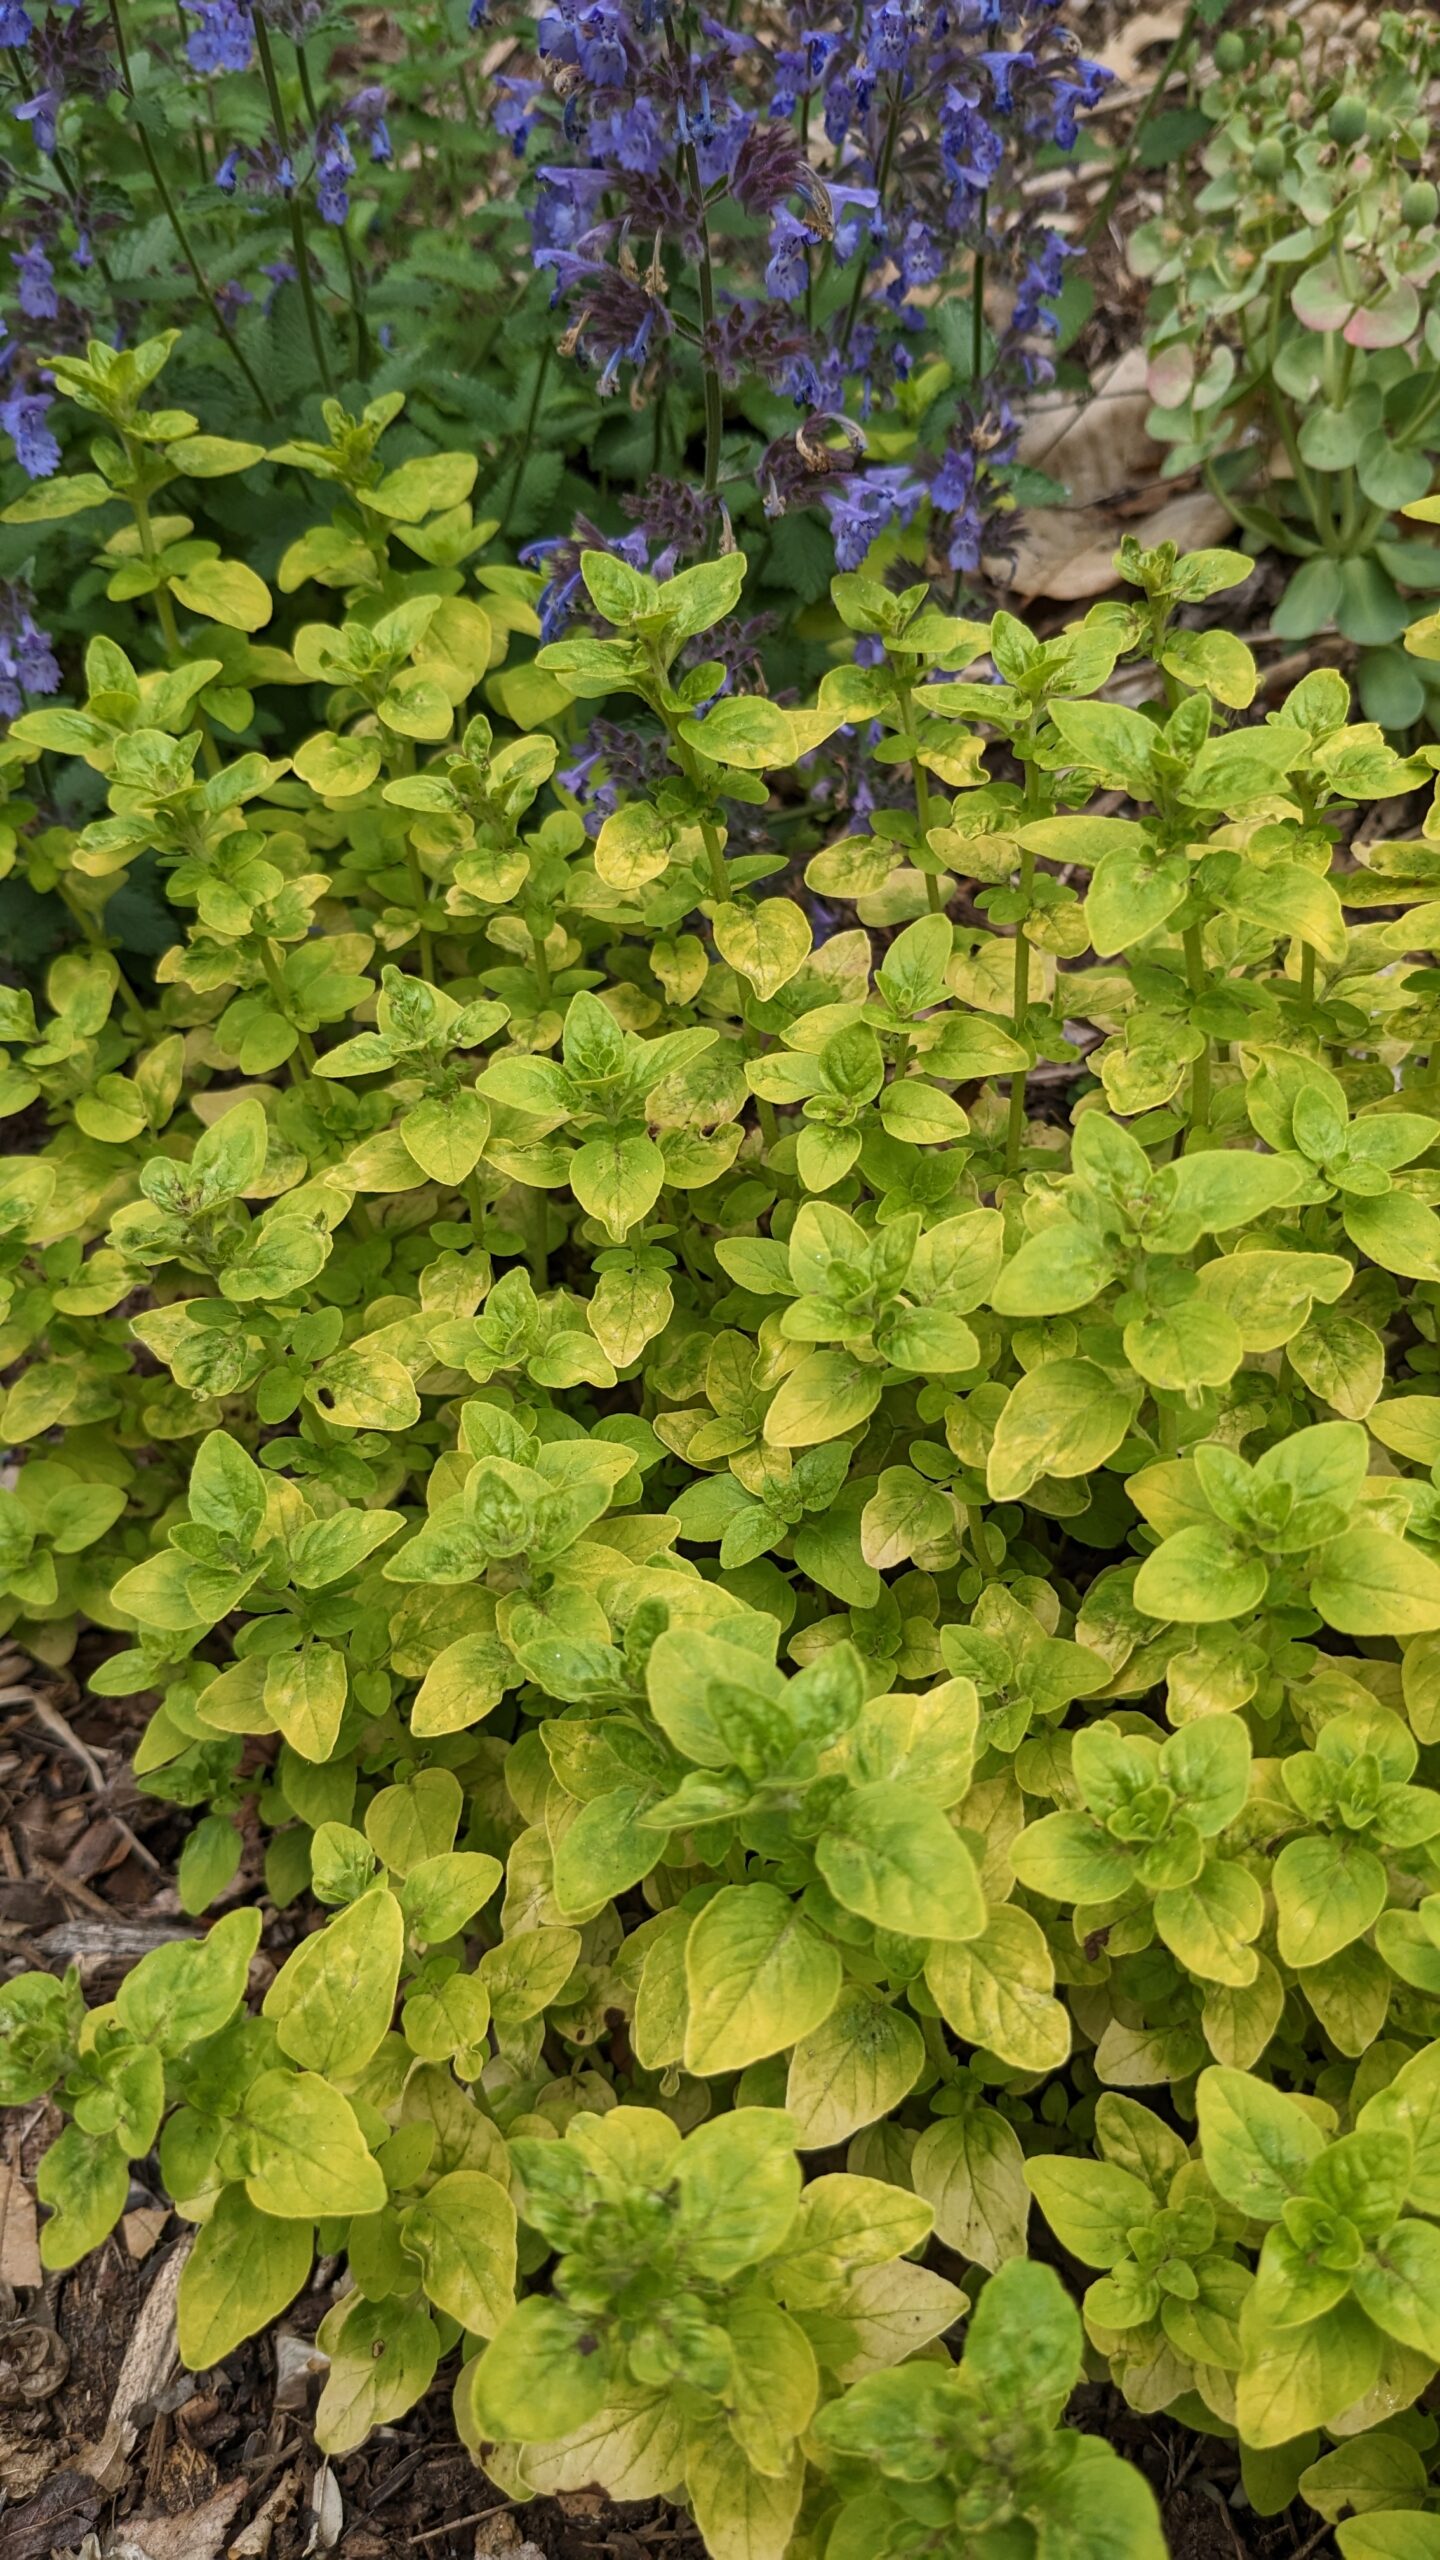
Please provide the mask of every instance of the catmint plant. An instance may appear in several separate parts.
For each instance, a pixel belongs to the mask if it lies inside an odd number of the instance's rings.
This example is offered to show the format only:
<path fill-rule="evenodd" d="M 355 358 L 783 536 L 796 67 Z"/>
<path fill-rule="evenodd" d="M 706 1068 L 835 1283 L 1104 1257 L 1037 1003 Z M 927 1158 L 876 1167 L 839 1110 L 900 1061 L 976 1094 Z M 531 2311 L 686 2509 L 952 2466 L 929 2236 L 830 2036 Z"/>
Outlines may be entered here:
<path fill-rule="evenodd" d="M 625 388 L 655 422 L 648 485 L 628 504 L 656 541 L 668 538 L 675 480 L 697 406 L 703 414 L 703 485 L 738 515 L 823 503 L 840 567 L 858 567 L 876 536 L 925 515 L 956 574 L 974 571 L 997 508 L 1006 503 L 1018 386 L 1045 379 L 1067 246 L 1019 182 L 1037 153 L 1073 148 L 1080 116 L 1106 84 L 1045 0 L 1019 0 L 1001 10 L 872 8 L 857 15 L 798 19 L 777 38 L 681 13 L 555 7 L 537 21 L 538 78 L 506 86 L 516 148 L 525 150 L 534 256 L 566 321 L 559 349 L 588 368 L 602 404 Z M 735 409 L 778 421 L 784 401 L 801 414 L 760 449 L 728 424 Z M 869 460 L 866 422 L 874 419 L 905 460 Z M 987 317 L 987 284 L 1006 286 L 1011 311 L 999 336 Z"/>

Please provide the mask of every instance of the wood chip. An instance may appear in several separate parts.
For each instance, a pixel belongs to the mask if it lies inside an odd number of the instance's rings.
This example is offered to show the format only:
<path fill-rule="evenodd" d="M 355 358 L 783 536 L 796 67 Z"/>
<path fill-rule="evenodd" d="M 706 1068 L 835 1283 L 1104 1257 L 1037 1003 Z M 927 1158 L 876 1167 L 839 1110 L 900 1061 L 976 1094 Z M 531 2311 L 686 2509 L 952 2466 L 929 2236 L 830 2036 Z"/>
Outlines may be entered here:
<path fill-rule="evenodd" d="M 85 2470 L 107 2490 L 116 2490 L 124 2482 L 128 2460 L 137 2440 L 137 2429 L 131 2422 L 132 2411 L 162 2395 L 179 2366 L 175 2327 L 175 2302 L 180 2275 L 192 2244 L 188 2236 L 163 2259 L 144 2303 L 123 2360 L 102 2437 L 78 2455 Z"/>
<path fill-rule="evenodd" d="M 72 1919 L 51 1927 L 35 1940 L 37 1951 L 49 1960 L 77 1961 L 83 1970 L 88 1965 L 129 1965 L 161 1944 L 200 1936 L 200 1931 L 178 1920 L 128 1924 L 109 1917 L 103 1920 Z"/>
<path fill-rule="evenodd" d="M 44 2279 L 39 2254 L 35 2200 L 24 2178 L 14 2169 L 0 2161 L 0 2280 L 14 2287 L 39 2287 Z"/>
<path fill-rule="evenodd" d="M 106 1772 L 88 1745 L 82 1742 L 61 1713 L 43 1693 L 31 1687 L 15 1687 L 0 1692 L 0 1707 L 20 1706 L 76 1759 L 84 1769 L 91 1784 L 97 1791 L 103 1791 L 107 1783 Z"/>

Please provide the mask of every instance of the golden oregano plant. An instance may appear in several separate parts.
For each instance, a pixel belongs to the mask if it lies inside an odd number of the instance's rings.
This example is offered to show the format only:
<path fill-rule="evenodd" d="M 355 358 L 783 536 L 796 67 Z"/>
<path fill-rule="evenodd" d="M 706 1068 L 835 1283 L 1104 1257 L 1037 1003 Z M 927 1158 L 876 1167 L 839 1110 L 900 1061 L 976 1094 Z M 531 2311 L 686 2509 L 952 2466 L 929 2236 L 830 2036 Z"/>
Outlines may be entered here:
<path fill-rule="evenodd" d="M 742 599 L 739 554 L 658 583 L 603 550 L 584 557 L 585 619 L 538 650 L 534 578 L 492 558 L 463 455 L 385 461 L 394 399 L 275 454 L 328 508 L 264 582 L 191 537 L 183 489 L 261 458 L 151 405 L 165 342 L 53 368 L 102 423 L 91 472 L 44 484 L 11 517 L 93 514 L 112 594 L 152 600 L 148 663 L 96 639 L 83 704 L 27 712 L 0 746 L 16 859 L 76 920 L 39 1000 L 0 994 L 4 1107 L 40 1136 L 0 1164 L 5 1439 L 24 1459 L 0 1506 L 5 1625 L 46 1664 L 67 1661 L 83 1622 L 115 1634 L 91 1687 L 155 1700 L 135 1761 L 141 1787 L 193 1812 L 179 1884 L 207 1933 L 156 1948 L 103 2007 L 47 1974 L 5 1986 L 0 2094 L 69 2119 L 40 2166 L 46 2264 L 66 2269 L 105 2239 L 142 2159 L 196 2233 L 178 2292 L 181 2354 L 205 2369 L 286 2310 L 320 2253 L 348 2270 L 322 2325 L 321 2445 L 340 2453 L 405 2412 L 449 2359 L 460 2435 L 510 2497 L 583 2484 L 688 2502 L 714 2560 L 1146 2560 L 1164 2549 L 1149 2487 L 1100 2441 L 1057 2424 L 1079 2373 L 1239 2446 L 1255 2506 L 1307 2498 L 1353 2560 L 1432 2560 L 1427 2390 L 1440 2366 L 1440 1216 L 1436 1034 L 1440 821 L 1397 839 L 1440 755 L 1397 756 L 1324 670 L 1256 717 L 1254 663 L 1221 618 L 1243 558 L 1123 549 L 1127 593 L 1043 643 L 1007 614 L 974 624 L 861 574 L 837 578 L 835 659 L 812 705 L 741 694 L 705 642 Z M 158 870 L 175 928 L 150 990 L 127 981 L 106 938 L 107 902 L 142 858 Z M 261 1862 L 293 1948 L 252 2001 Z"/>

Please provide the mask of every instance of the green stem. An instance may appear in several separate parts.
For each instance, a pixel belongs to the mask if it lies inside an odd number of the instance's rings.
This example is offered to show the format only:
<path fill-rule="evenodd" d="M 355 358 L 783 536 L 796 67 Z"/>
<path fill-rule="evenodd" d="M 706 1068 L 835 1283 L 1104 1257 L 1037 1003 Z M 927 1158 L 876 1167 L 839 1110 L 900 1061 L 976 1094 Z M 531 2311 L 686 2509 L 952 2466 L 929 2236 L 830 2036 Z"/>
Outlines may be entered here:
<path fill-rule="evenodd" d="M 1402 450 L 1412 450 L 1440 407 L 1440 375 L 1435 386 L 1395 440 Z"/>
<path fill-rule="evenodd" d="M 719 831 L 711 820 L 702 816 L 699 823 L 711 875 L 712 893 L 719 903 L 730 903 L 731 893 Z M 679 736 L 677 721 L 664 707 L 663 698 L 659 706 L 666 726 L 672 755 L 686 778 L 699 794 L 700 782 L 695 756 Z M 657 679 L 663 685 L 663 671 L 657 666 Z"/>
<path fill-rule="evenodd" d="M 1033 885 L 1036 858 L 1031 850 L 1022 848 L 1017 886 L 1022 906 L 1017 918 L 1012 987 L 1012 1029 L 1017 1040 L 1024 1040 L 1029 1003 L 1029 970 L 1030 948 L 1025 927 Z M 1018 1172 L 1027 1118 L 1027 1070 L 1018 1070 L 1011 1076 L 1005 1150 L 1005 1171 L 1012 1175 Z M 1024 773 L 1022 817 L 1027 820 L 1036 815 L 1044 800 L 1043 785 L 1035 758 L 1038 720 L 1034 715 L 1024 738 L 1015 742 Z"/>
<path fill-rule="evenodd" d="M 1202 1051 L 1193 1063 L 1190 1084 L 1189 1130 L 1192 1138 L 1208 1129 L 1211 1104 L 1211 1046 L 1207 1035 Z M 1206 992 L 1206 975 L 1203 951 L 1202 927 L 1196 922 L 1183 928 L 1183 945 L 1187 984 L 1192 1000 L 1201 1000 Z"/>
<path fill-rule="evenodd" d="M 1315 992 L 1316 958 L 1314 947 L 1306 942 L 1301 945 L 1300 979 L 1300 993 L 1303 1004 L 1308 1008 L 1313 1004 Z"/>
<path fill-rule="evenodd" d="M 553 352 L 553 342 L 547 339 L 541 351 L 520 445 L 516 458 L 503 513 L 503 522 L 507 532 L 510 519 L 514 513 L 525 469 L 529 460 L 543 392 Z"/>
<path fill-rule="evenodd" d="M 326 349 L 310 269 L 310 259 L 299 195 L 293 193 L 288 200 L 289 223 L 307 326 L 321 381 L 326 393 L 333 395 L 335 386 Z M 283 158 L 290 158 L 290 137 L 265 18 L 258 10 L 252 13 L 252 21 L 277 144 Z"/>
<path fill-rule="evenodd" d="M 1222 483 L 1212 464 L 1207 461 L 1201 464 L 1202 476 L 1208 489 L 1218 502 L 1228 510 L 1242 530 L 1255 540 L 1268 547 L 1271 539 L 1270 533 L 1261 523 L 1258 511 L 1250 508 Z"/>
<path fill-rule="evenodd" d="M 704 491 L 711 496 L 718 490 L 723 419 L 723 393 L 713 354 L 713 336 L 716 314 L 714 275 L 704 189 L 695 144 L 687 138 L 678 155 L 693 206 L 699 237 L 698 285 L 701 320 L 701 357 L 705 426 Z M 681 58 L 681 43 L 667 9 L 665 23 L 667 46 L 677 68 Z"/>
<path fill-rule="evenodd" d="M 723 850 L 718 831 L 710 822 L 701 820 L 701 831 L 710 868 L 713 895 L 719 903 L 730 903 L 731 893 Z"/>
<path fill-rule="evenodd" d="M 352 314 L 355 327 L 355 357 L 357 374 L 367 382 L 373 367 L 374 350 L 364 306 L 364 295 L 354 248 L 347 222 L 339 226 L 340 242 L 350 285 Z M 294 48 L 302 95 L 312 131 L 318 130 L 319 111 L 304 45 L 297 40 Z"/>
<path fill-rule="evenodd" d="M 1021 1068 L 1011 1075 L 1004 1166 L 1009 1175 L 1018 1172 L 1027 1116 L 1027 1072 Z M 1029 972 L 1030 950 L 1023 915 L 1016 922 L 1012 992 L 1012 1026 L 1017 1039 L 1023 1038 L 1029 1003 Z M 1029 850 L 1022 850 L 1019 883 L 1021 898 L 1028 901 L 1033 882 L 1035 856 Z"/>
<path fill-rule="evenodd" d="M 132 121 L 145 163 L 173 236 L 194 283 L 205 302 L 218 331 L 265 416 L 274 424 L 278 414 L 250 363 L 198 261 L 160 161 L 147 130 L 137 111 Z M 118 0 L 108 0 L 124 94 L 134 109 L 135 95 Z"/>
<path fill-rule="evenodd" d="M 946 2044 L 944 2027 L 939 2018 L 926 2016 L 920 2021 L 929 2059 L 942 2085 L 952 2086 L 960 2077 L 958 2060 Z"/>
<path fill-rule="evenodd" d="M 523 1209 L 521 1228 L 526 1240 L 526 1260 L 536 1294 L 542 1294 L 548 1286 L 548 1209 L 544 1190 L 537 1187 L 521 1186 L 519 1191 Z"/>
<path fill-rule="evenodd" d="M 168 584 L 163 578 L 154 590 L 157 617 L 165 644 L 168 663 L 173 667 L 181 661 L 183 650 Z M 132 490 L 129 499 L 143 557 L 152 565 L 159 563 L 147 498 Z M 201 733 L 202 758 L 209 775 L 220 772 L 221 760 L 208 719 L 198 707 L 196 715 Z M 133 467 L 138 467 L 140 459 L 130 438 L 125 437 L 126 450 Z"/>
<path fill-rule="evenodd" d="M 209 170 L 202 126 L 197 122 L 192 135 L 196 158 L 199 183 L 204 185 L 209 183 Z M 173 14 L 179 39 L 183 45 L 192 31 L 186 18 L 180 0 L 174 0 Z M 213 100 L 212 96 L 212 123 L 213 119 Z"/>
<path fill-rule="evenodd" d="M 899 132 L 903 100 L 903 85 L 898 77 L 893 80 L 890 111 L 877 174 L 877 211 L 883 216 L 885 194 Z M 857 320 L 869 271 L 868 263 L 857 245 L 855 252 L 857 271 L 839 343 L 841 357 L 847 355 Z"/>
<path fill-rule="evenodd" d="M 269 988 L 283 1019 L 290 1020 L 288 995 L 275 945 L 268 937 L 261 937 L 259 944 L 262 965 Z M 310 1036 L 297 1025 L 293 1025 L 296 1031 L 297 1049 L 307 1071 L 313 1074 L 316 1064 L 316 1054 Z M 286 1063 L 292 1081 L 298 1084 L 304 1081 L 295 1064 L 295 1054 L 293 1051 Z"/>
<path fill-rule="evenodd" d="M 168 584 L 162 581 L 154 590 L 156 610 L 170 663 L 174 665 L 180 654 L 181 644 Z M 147 498 L 131 491 L 129 499 L 143 558 L 150 565 L 156 565 L 158 557 Z M 137 464 L 137 455 L 127 438 L 127 455 L 133 467 Z"/>
<path fill-rule="evenodd" d="M 70 168 L 67 157 L 57 144 L 48 155 L 77 220 L 77 229 L 81 229 L 81 190 L 78 180 Z M 18 90 L 22 93 L 34 87 L 34 79 L 18 47 L 6 47 Z M 92 242 L 92 253 L 95 264 L 113 298 L 115 291 L 115 279 L 99 242 Z"/>
<path fill-rule="evenodd" d="M 909 752 L 918 826 L 928 848 L 929 831 L 934 823 L 933 802 L 928 779 L 921 757 L 917 725 L 915 720 L 911 685 L 897 678 L 896 687 L 901 710 L 902 732 Z M 927 870 L 925 874 L 927 901 L 931 913 L 944 912 L 938 877 Z"/>
<path fill-rule="evenodd" d="M 534 922 L 530 920 L 529 925 L 533 970 L 537 984 L 540 1006 L 548 1006 L 552 996 L 552 984 L 545 945 L 546 937 L 537 928 Z"/>
<path fill-rule="evenodd" d="M 723 429 L 723 397 L 719 374 L 714 361 L 713 338 L 716 312 L 712 256 L 696 150 L 693 143 L 687 143 L 685 151 L 688 184 L 695 200 L 699 225 L 700 249 L 698 276 L 702 333 L 701 362 L 704 397 L 705 435 L 704 491 L 711 496 L 718 490 Z"/>
<path fill-rule="evenodd" d="M 980 240 L 975 255 L 972 273 L 971 342 L 972 384 L 979 382 L 983 368 L 985 284 L 986 276 L 986 234 L 988 222 L 988 190 L 981 190 L 979 206 Z"/>
<path fill-rule="evenodd" d="M 411 891 L 419 921 L 419 948 L 422 976 L 427 983 L 435 984 L 433 940 L 425 918 L 429 903 L 429 890 L 418 856 L 407 832 L 406 841 L 406 862 Z"/>
<path fill-rule="evenodd" d="M 1318 542 L 1323 550 L 1332 551 L 1334 546 L 1333 520 L 1328 506 L 1312 480 L 1299 448 L 1297 435 L 1286 397 L 1272 380 L 1266 387 L 1269 404 L 1290 464 L 1295 483 L 1302 497 Z"/>

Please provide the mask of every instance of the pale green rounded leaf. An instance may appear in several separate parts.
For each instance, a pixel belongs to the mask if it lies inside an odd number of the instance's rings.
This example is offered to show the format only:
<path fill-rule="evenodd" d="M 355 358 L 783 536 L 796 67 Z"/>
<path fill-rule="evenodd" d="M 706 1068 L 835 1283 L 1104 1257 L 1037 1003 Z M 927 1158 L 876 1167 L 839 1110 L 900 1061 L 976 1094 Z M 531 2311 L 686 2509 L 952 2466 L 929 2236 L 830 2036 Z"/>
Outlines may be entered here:
<path fill-rule="evenodd" d="M 788 1897 L 771 1884 L 757 1883 L 723 1888 L 696 1918 L 685 1947 L 689 2011 L 684 2067 L 702 2077 L 737 2070 L 801 2041 L 829 2015 L 840 1990 L 842 1970 L 839 1956 Z"/>

